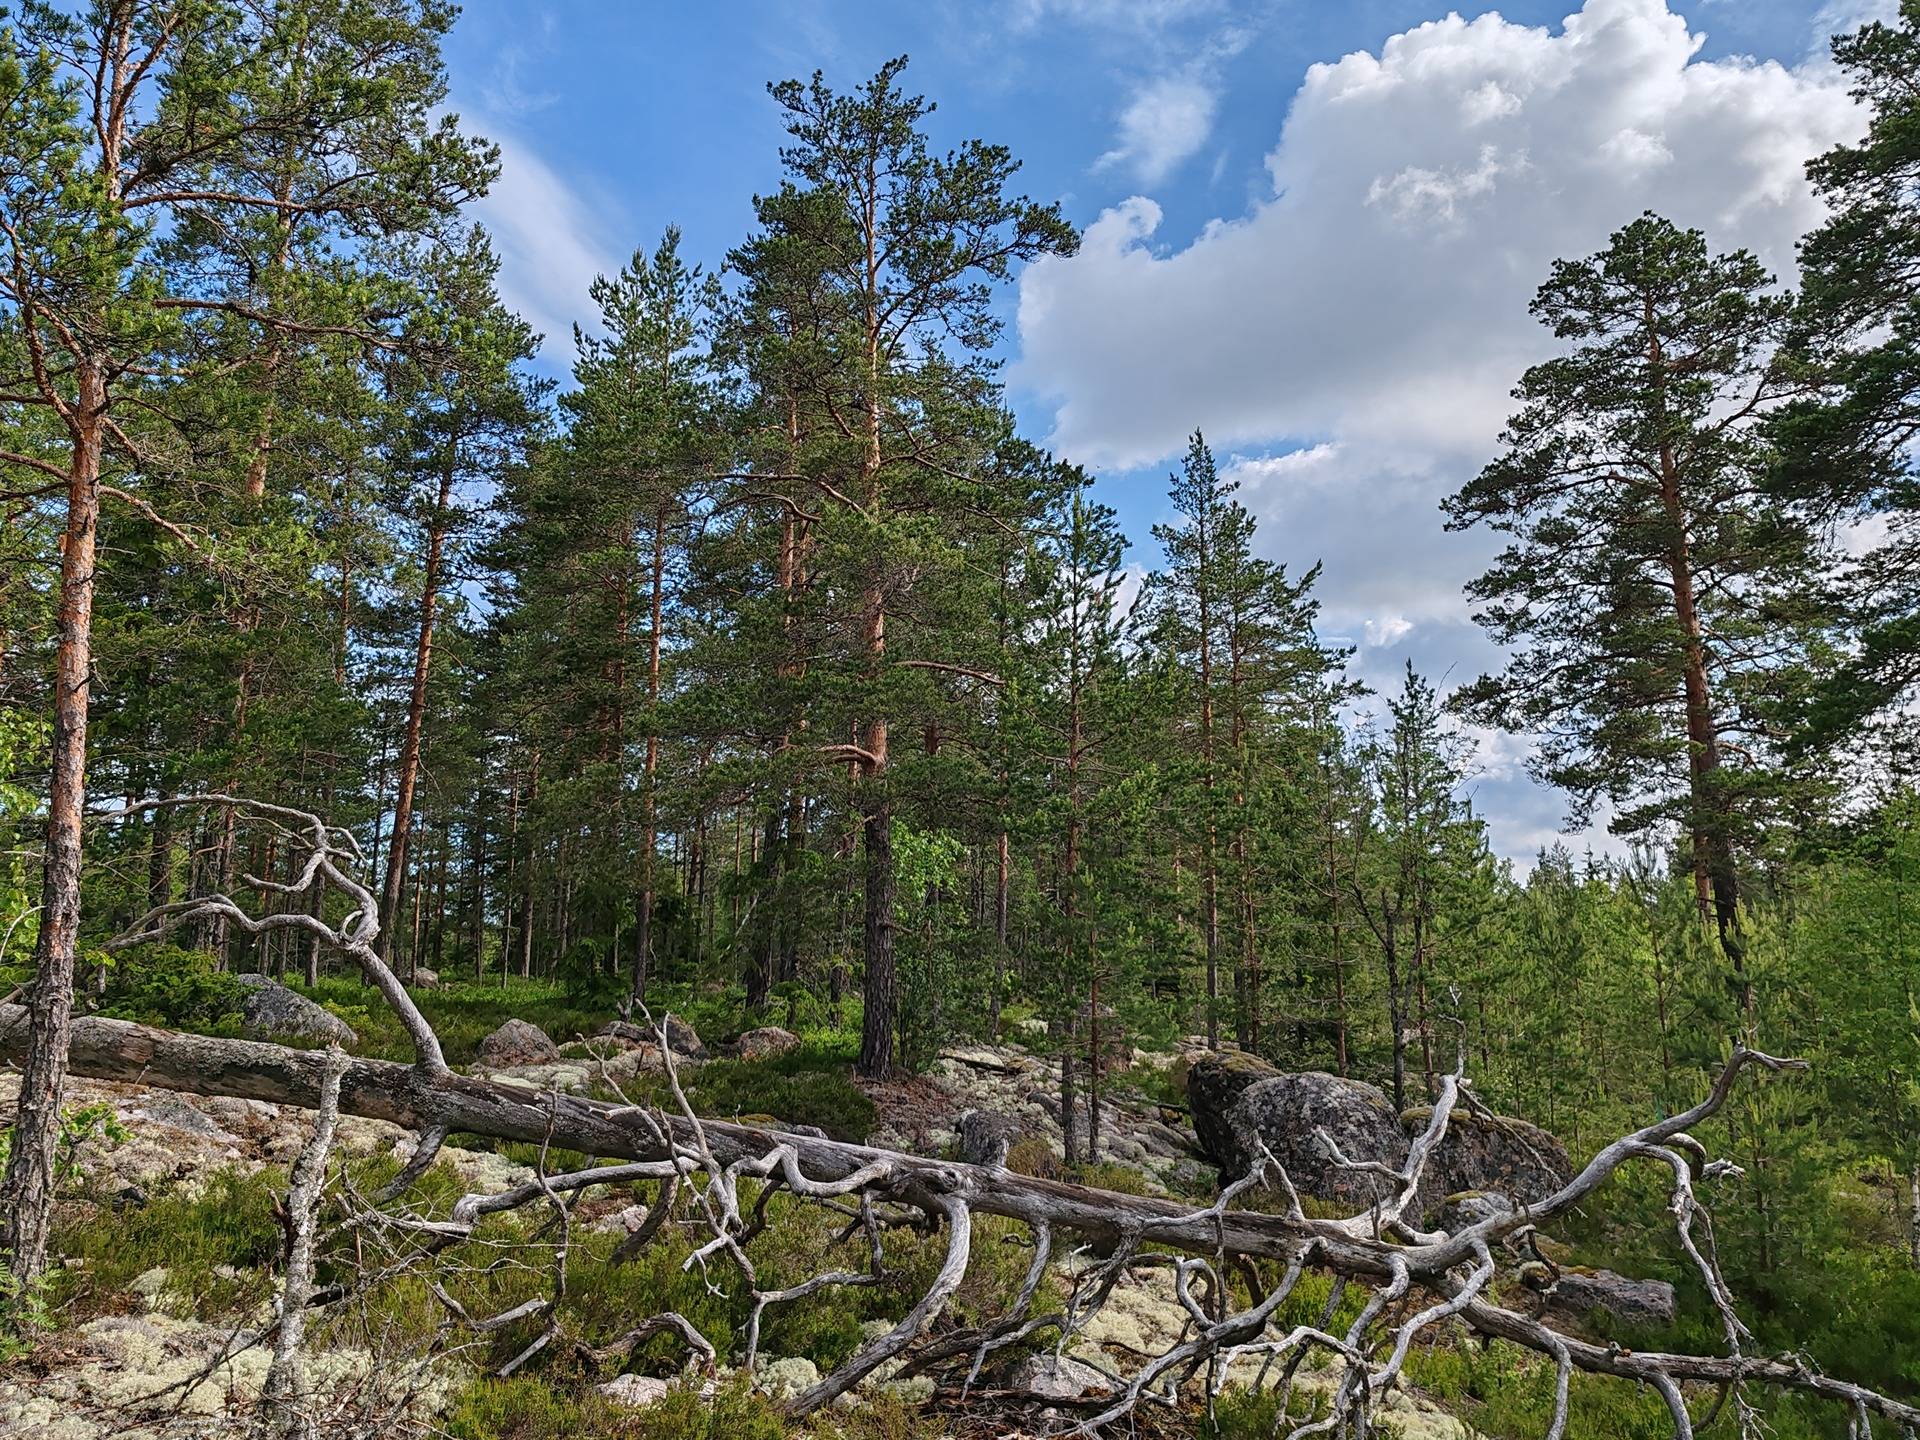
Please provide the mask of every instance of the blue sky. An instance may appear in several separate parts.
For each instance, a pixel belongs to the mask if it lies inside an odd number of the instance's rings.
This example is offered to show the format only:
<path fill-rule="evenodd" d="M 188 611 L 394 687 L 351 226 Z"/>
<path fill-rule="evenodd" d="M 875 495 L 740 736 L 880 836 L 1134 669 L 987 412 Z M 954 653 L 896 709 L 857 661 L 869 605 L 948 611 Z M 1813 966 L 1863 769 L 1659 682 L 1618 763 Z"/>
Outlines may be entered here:
<path fill-rule="evenodd" d="M 1718 247 L 1749 246 L 1790 279 L 1793 239 L 1819 217 L 1800 170 L 1808 156 L 1858 132 L 1860 120 L 1825 55 L 1825 36 L 1885 7 L 1872 0 L 1596 0 L 1449 10 L 1408 0 L 925 0 L 916 4 L 756 0 L 725 5 L 470 0 L 448 48 L 454 104 L 472 127 L 503 144 L 505 173 L 481 213 L 503 252 L 507 298 L 548 336 L 544 362 L 563 374 L 589 279 L 677 223 L 691 256 L 715 267 L 751 224 L 751 195 L 777 184 L 780 131 L 765 83 L 818 69 L 845 88 L 897 53 L 912 55 L 907 81 L 937 102 L 936 138 L 1002 141 L 1024 162 L 1023 185 L 1088 230 L 1080 257 L 1033 266 L 1005 296 L 1009 390 L 1026 432 L 1092 468 L 1150 567 L 1149 527 L 1164 515 L 1165 474 L 1190 428 L 1203 426 L 1260 517 L 1267 551 L 1297 567 L 1325 560 L 1326 631 L 1354 643 L 1362 677 L 1389 686 L 1406 659 L 1454 684 L 1495 661 L 1459 593 L 1489 552 L 1482 537 L 1443 535 L 1437 503 L 1491 455 L 1512 382 L 1546 344 L 1524 307 L 1553 256 L 1588 252 L 1645 207 L 1705 229 Z M 1560 830 L 1564 801 L 1525 779 L 1523 740 L 1482 735 L 1475 797 L 1502 852 L 1523 859 Z"/>

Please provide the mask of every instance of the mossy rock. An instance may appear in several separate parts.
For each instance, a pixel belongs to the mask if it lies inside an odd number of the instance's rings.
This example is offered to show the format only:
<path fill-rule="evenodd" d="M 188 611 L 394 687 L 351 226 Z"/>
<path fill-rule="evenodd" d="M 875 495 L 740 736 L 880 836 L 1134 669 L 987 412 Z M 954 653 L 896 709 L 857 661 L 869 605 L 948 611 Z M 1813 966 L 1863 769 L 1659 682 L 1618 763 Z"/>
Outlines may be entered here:
<path fill-rule="evenodd" d="M 1228 1112 L 1247 1089 L 1258 1083 L 1278 1077 L 1283 1073 L 1257 1056 L 1238 1050 L 1205 1051 L 1187 1062 L 1184 1084 L 1196 1134 L 1206 1154 L 1218 1164 L 1239 1163 L 1239 1148 L 1233 1138 Z"/>

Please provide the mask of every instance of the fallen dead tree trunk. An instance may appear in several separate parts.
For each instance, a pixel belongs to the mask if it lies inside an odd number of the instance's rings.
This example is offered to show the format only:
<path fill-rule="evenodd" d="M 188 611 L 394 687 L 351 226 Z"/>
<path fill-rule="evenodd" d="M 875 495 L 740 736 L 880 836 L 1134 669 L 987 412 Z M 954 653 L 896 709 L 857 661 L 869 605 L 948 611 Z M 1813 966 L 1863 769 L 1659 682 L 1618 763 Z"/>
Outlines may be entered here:
<path fill-rule="evenodd" d="M 1279 1365 L 1279 1416 L 1287 1416 L 1297 1367 L 1315 1349 L 1344 1366 L 1325 1413 L 1296 1425 L 1288 1440 L 1329 1433 L 1366 1440 L 1416 1341 L 1450 1321 L 1533 1350 L 1556 1367 L 1555 1407 L 1545 1440 L 1565 1440 L 1574 1370 L 1638 1381 L 1662 1397 L 1678 1440 L 1695 1434 L 1685 1384 L 1716 1386 L 1743 1440 L 1766 1433 L 1750 1398 L 1755 1387 L 1813 1395 L 1846 1408 L 1852 1437 L 1872 1437 L 1875 1420 L 1920 1432 L 1920 1407 L 1814 1372 L 1796 1357 L 1759 1358 L 1713 1256 L 1710 1223 L 1693 1187 L 1740 1173 L 1688 1133 L 1723 1107 L 1743 1070 L 1790 1071 L 1804 1065 L 1738 1046 L 1701 1103 L 1610 1143 L 1561 1189 L 1538 1204 L 1441 1231 L 1421 1232 L 1407 1217 L 1457 1106 L 1477 1107 L 1462 1068 L 1442 1080 L 1427 1126 L 1400 1166 L 1346 1159 L 1333 1136 L 1317 1132 L 1335 1165 L 1385 1178 L 1390 1194 L 1363 1213 L 1339 1219 L 1308 1218 L 1284 1168 L 1270 1155 L 1203 1209 L 1011 1173 L 696 1117 L 679 1083 L 663 1021 L 659 1047 L 678 1112 L 500 1085 L 451 1072 L 430 1024 L 372 947 L 379 928 L 374 898 L 351 874 L 359 854 L 350 837 L 310 813 L 222 794 L 142 804 L 218 804 L 275 828 L 309 855 L 293 883 L 247 879 L 261 895 L 295 897 L 327 884 L 353 904 L 338 927 L 298 906 L 257 915 L 218 894 L 156 907 L 108 947 L 118 949 L 162 938 L 174 927 L 212 915 L 252 935 L 296 928 L 351 958 L 403 1020 L 417 1056 L 411 1065 L 355 1059 L 339 1079 L 338 1112 L 393 1122 L 419 1134 L 415 1153 L 395 1181 L 350 1216 L 350 1226 L 386 1227 L 419 1240 L 399 1266 L 431 1265 L 472 1236 L 477 1217 L 541 1202 L 550 1208 L 553 1260 L 548 1294 L 478 1318 L 435 1282 L 429 1286 L 456 1324 L 482 1336 L 537 1319 L 540 1333 L 497 1373 L 512 1373 L 562 1335 L 573 1205 L 597 1185 L 658 1180 L 661 1191 L 632 1241 L 648 1244 L 684 1194 L 693 1224 L 710 1236 L 684 1263 L 731 1265 L 753 1301 L 744 1354 L 751 1370 L 763 1311 L 833 1286 L 874 1284 L 887 1274 L 881 1206 L 906 1207 L 948 1235 L 941 1270 L 904 1317 L 817 1384 L 784 1402 L 795 1418 L 819 1408 L 908 1352 L 936 1321 L 966 1272 L 975 1213 L 1025 1222 L 1035 1253 L 1017 1302 L 1004 1317 L 924 1346 L 920 1358 L 972 1354 L 969 1386 L 989 1354 L 1049 1330 L 1063 1348 L 1135 1270 L 1170 1269 L 1185 1325 L 1171 1345 L 1127 1376 L 1107 1372 L 1110 1396 L 1084 1405 L 1083 1434 L 1128 1421 L 1142 1404 L 1180 1405 L 1186 1385 L 1204 1373 L 1212 1396 L 1240 1362 L 1259 1361 L 1258 1386 Z M 1536 1228 L 1591 1200 L 1622 1166 L 1648 1162 L 1667 1171 L 1675 1238 L 1702 1281 L 1723 1330 L 1724 1355 L 1641 1352 L 1572 1340 L 1496 1300 L 1495 1281 L 1514 1274 Z M 91 1016 L 73 1024 L 70 1069 L 79 1076 L 316 1108 L 328 1079 L 325 1055 L 267 1043 L 200 1037 Z M 870 1253 L 866 1270 L 824 1270 L 795 1286 L 763 1289 L 747 1247 L 769 1224 L 768 1200 L 780 1190 L 852 1217 L 841 1240 L 865 1233 Z M 446 1220 L 384 1208 L 424 1173 L 450 1131 L 539 1144 L 535 1181 L 506 1192 L 464 1196 Z M 1091 1240 L 1109 1258 L 1075 1279 L 1062 1312 L 1031 1318 L 1060 1232 Z M 1319 1324 L 1280 1329 L 1281 1309 L 1308 1268 L 1332 1274 L 1335 1288 Z M 0 1005 L 0 1060 L 16 1060 L 28 1050 L 29 1011 Z M 556 1146 L 624 1164 L 549 1175 L 544 1158 Z M 1287 1200 L 1282 1215 L 1234 1210 L 1233 1201 L 1264 1181 Z M 681 1315 L 648 1317 L 602 1355 L 662 1331 L 696 1334 Z M 1366 1299 L 1344 1332 L 1329 1331 L 1341 1294 L 1357 1285 Z M 1285 1273 L 1269 1291 L 1248 1261 L 1279 1261 Z M 1250 1282 L 1243 1310 L 1224 1279 L 1231 1264 Z M 740 1182 L 759 1187 L 749 1206 Z"/>
<path fill-rule="evenodd" d="M 721 1169 L 761 1162 L 787 1149 L 809 1180 L 832 1184 L 882 1169 L 887 1199 L 945 1214 L 953 1204 L 1134 1251 L 1147 1243 L 1202 1256 L 1277 1260 L 1305 1264 L 1402 1293 L 1416 1284 L 1458 1304 L 1450 1313 L 1478 1332 L 1524 1345 L 1566 1367 L 1645 1383 L 1670 1396 L 1678 1434 L 1691 1435 L 1677 1384 L 1762 1385 L 1811 1393 L 1906 1426 L 1920 1425 L 1920 1409 L 1816 1372 L 1793 1360 L 1637 1352 L 1562 1337 L 1530 1317 L 1491 1303 L 1459 1266 L 1477 1247 L 1462 1236 L 1399 1237 L 1394 1243 L 1355 1231 L 1354 1223 L 1211 1207 L 1202 1209 L 968 1165 L 719 1121 L 664 1117 L 677 1153 L 706 1146 Z M 381 1060 L 354 1059 L 340 1081 L 340 1112 L 393 1123 L 424 1134 L 454 1131 L 546 1144 L 610 1159 L 659 1162 L 672 1158 L 656 1127 L 663 1117 L 638 1107 L 549 1093 Z M 73 1073 L 83 1077 L 316 1108 L 325 1078 L 325 1054 L 263 1042 L 196 1036 L 98 1016 L 75 1021 L 71 1055 Z M 0 1005 L 0 1058 L 13 1063 L 24 1051 L 27 1011 L 19 1005 Z M 1250 1343 L 1230 1316 L 1201 1328 L 1189 1344 L 1221 1353 Z M 1569 1188 L 1583 1197 L 1594 1187 L 1584 1170 Z M 1557 1196 L 1532 1212 L 1536 1218 L 1565 1209 Z M 1397 1218 L 1384 1212 L 1364 1221 L 1391 1231 Z M 1512 1229 L 1532 1221 L 1506 1216 Z"/>
<path fill-rule="evenodd" d="M 764 1157 L 778 1145 L 792 1146 L 810 1178 L 837 1182 L 880 1160 L 897 1170 L 896 1200 L 918 1205 L 938 1195 L 959 1195 L 978 1211 L 1033 1223 L 1043 1221 L 1103 1244 L 1133 1239 L 1209 1255 L 1221 1250 L 1252 1258 L 1291 1259 L 1307 1238 L 1299 1225 L 1281 1216 L 1239 1211 L 1216 1213 L 1162 1200 L 1115 1193 L 992 1169 L 707 1119 L 700 1127 L 721 1166 Z M 667 1155 L 646 1114 L 635 1107 L 495 1083 L 449 1072 L 424 1076 L 414 1065 L 353 1058 L 341 1080 L 340 1113 L 387 1121 L 417 1132 L 463 1132 L 553 1146 L 609 1159 L 660 1160 Z M 100 1017 L 76 1020 L 70 1055 L 74 1075 L 205 1095 L 222 1095 L 317 1108 L 325 1065 L 323 1053 L 263 1042 L 198 1036 Z M 20 1005 L 0 1005 L 0 1059 L 11 1063 L 24 1054 L 27 1011 Z M 1385 1279 L 1386 1266 L 1358 1246 L 1343 1257 L 1360 1273 Z M 692 1143 L 691 1126 L 677 1118 L 669 1122 L 677 1142 Z"/>

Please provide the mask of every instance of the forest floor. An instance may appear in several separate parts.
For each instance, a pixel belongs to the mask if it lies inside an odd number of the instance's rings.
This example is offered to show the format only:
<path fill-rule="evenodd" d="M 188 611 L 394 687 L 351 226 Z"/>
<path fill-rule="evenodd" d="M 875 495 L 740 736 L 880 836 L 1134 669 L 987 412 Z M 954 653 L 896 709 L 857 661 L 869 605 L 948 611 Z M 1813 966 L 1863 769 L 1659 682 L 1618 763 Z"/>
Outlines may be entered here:
<path fill-rule="evenodd" d="M 173 1440 L 244 1431 L 266 1371 L 287 1169 L 311 1130 L 306 1113 L 262 1103 L 86 1081 L 73 1084 L 68 1112 L 75 1117 L 49 1332 L 0 1368 L 0 1433 L 52 1440 Z M 620 1388 L 563 1362 L 509 1382 L 481 1378 L 495 1352 L 472 1343 L 447 1347 L 444 1320 L 401 1322 L 401 1301 L 380 1324 L 325 1324 L 311 1346 L 314 1406 L 340 1433 L 445 1434 L 468 1440 L 551 1440 L 578 1434 L 749 1439 L 786 1433 L 771 1407 L 742 1383 L 695 1410 L 623 1407 Z M 1009 1164 L 1028 1173 L 1063 1175 L 1056 1066 L 1019 1044 L 949 1049 L 915 1078 L 855 1089 L 836 1043 L 814 1041 L 765 1062 L 717 1058 L 686 1067 L 689 1091 L 704 1112 L 833 1124 L 849 1137 L 929 1155 L 952 1155 L 958 1116 L 978 1108 L 1011 1117 L 1018 1127 Z M 1098 1162 L 1072 1168 L 1072 1179 L 1132 1192 L 1210 1198 L 1214 1181 L 1178 1108 L 1177 1051 L 1140 1052 L 1107 1089 Z M 628 1202 L 612 1194 L 581 1207 L 574 1323 L 585 1336 L 675 1305 L 714 1325 L 725 1358 L 727 1315 L 673 1271 L 688 1246 L 669 1237 L 656 1262 L 617 1267 L 604 1258 L 623 1231 Z M 994 1373 L 964 1405 L 947 1385 L 880 1372 L 850 1408 L 838 1407 L 809 1422 L 808 1433 L 904 1440 L 906 1436 L 1045 1433 L 1059 1419 L 994 1411 Z M 805 1385 L 894 1317 L 899 1300 L 867 1291 L 799 1306 L 770 1329 L 758 1391 Z M 1185 1319 L 1164 1270 L 1127 1278 L 1067 1354 L 1121 1373 L 1176 1341 Z M 468 1138 L 445 1148 L 424 1190 L 438 1196 L 503 1190 L 533 1177 L 531 1147 Z M 377 1183 L 410 1155 L 413 1136 L 386 1123 L 343 1116 L 336 1152 L 358 1184 Z M 978 1251 L 957 1306 L 1002 1300 L 1026 1263 L 1011 1229 L 1004 1242 Z M 1465 1440 L 1473 1431 L 1415 1391 L 1394 1394 L 1389 1419 L 1403 1440 Z M 486 1073 L 542 1088 L 594 1089 L 593 1065 L 565 1053 L 549 1064 Z M 1263 1433 L 1269 1417 L 1224 1415 L 1205 1434 Z M 640 1353 L 631 1369 L 662 1375 L 679 1363 L 664 1346 Z M 1339 1378 L 1332 1370 L 1302 1373 L 1299 1395 L 1324 1394 Z M 1067 1255 L 1053 1283 L 1063 1288 L 1090 1257 Z M 0 1111 L 11 1108 L 13 1079 L 0 1076 Z M 527 1265 L 520 1289 L 538 1284 L 537 1267 Z"/>

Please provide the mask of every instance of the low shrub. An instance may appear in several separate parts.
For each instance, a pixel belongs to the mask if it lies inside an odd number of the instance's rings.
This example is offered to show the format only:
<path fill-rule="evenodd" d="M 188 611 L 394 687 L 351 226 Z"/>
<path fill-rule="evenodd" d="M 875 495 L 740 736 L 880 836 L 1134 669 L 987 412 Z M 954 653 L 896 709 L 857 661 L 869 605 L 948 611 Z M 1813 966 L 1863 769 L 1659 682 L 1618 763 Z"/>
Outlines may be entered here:
<path fill-rule="evenodd" d="M 1005 1167 L 1016 1173 L 1039 1179 L 1056 1180 L 1065 1178 L 1065 1164 L 1043 1138 L 1030 1136 L 1015 1141 L 1009 1148 Z"/>
<path fill-rule="evenodd" d="M 786 1429 L 773 1403 L 754 1395 L 743 1380 L 722 1387 L 708 1404 L 692 1389 L 674 1387 L 663 1401 L 640 1410 L 618 1405 L 588 1388 L 575 1395 L 554 1388 L 542 1377 L 476 1380 L 456 1397 L 444 1421 L 445 1433 L 457 1440 L 580 1440 L 586 1436 L 615 1440 L 783 1440 Z"/>
<path fill-rule="evenodd" d="M 1143 1173 L 1136 1169 L 1114 1162 L 1096 1162 L 1076 1167 L 1073 1178 L 1079 1184 L 1127 1195 L 1145 1196 L 1155 1194 Z"/>
<path fill-rule="evenodd" d="M 99 1013 L 115 1018 L 224 1037 L 239 1036 L 245 991 L 234 976 L 221 970 L 214 954 L 159 943 L 109 956 L 102 954 L 89 957 L 105 967 L 105 988 Z"/>
<path fill-rule="evenodd" d="M 698 1111 L 716 1117 L 766 1115 L 790 1124 L 815 1126 L 837 1140 L 860 1142 L 878 1124 L 875 1104 L 855 1085 L 845 1068 L 818 1069 L 787 1062 L 807 1058 L 799 1051 L 767 1061 L 712 1060 L 698 1068 L 688 1093 Z"/>
<path fill-rule="evenodd" d="M 229 1313 L 263 1296 L 284 1238 L 275 1207 L 286 1181 L 283 1173 L 271 1169 L 248 1173 L 225 1168 L 211 1173 L 195 1186 L 181 1186 L 150 1197 L 144 1204 L 123 1208 L 87 1206 L 62 1226 L 56 1237 L 57 1253 L 82 1263 L 58 1272 L 63 1299 L 85 1310 L 116 1307 L 136 1277 L 158 1267 L 167 1270 L 165 1292 L 198 1315 Z"/>

